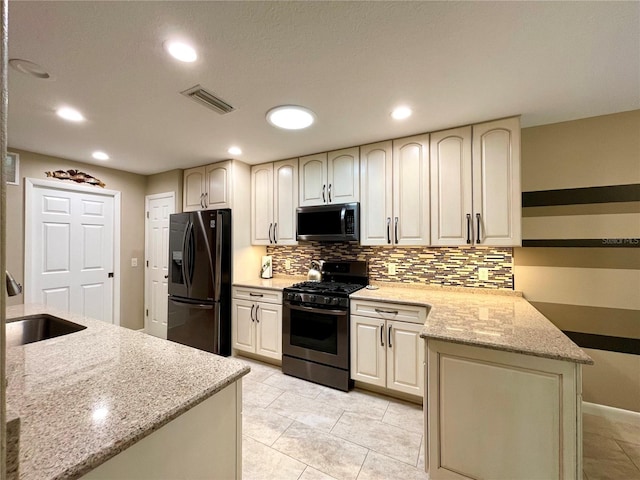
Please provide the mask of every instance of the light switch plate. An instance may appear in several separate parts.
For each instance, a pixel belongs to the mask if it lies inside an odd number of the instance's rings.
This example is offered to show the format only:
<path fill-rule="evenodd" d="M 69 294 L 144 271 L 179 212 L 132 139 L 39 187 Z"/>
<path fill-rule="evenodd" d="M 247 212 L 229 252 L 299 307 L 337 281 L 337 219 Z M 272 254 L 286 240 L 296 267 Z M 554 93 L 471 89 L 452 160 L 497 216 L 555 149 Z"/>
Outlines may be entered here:
<path fill-rule="evenodd" d="M 396 275 L 396 264 L 394 263 L 388 263 L 388 275 Z"/>
<path fill-rule="evenodd" d="M 286 259 L 285 262 L 285 268 L 286 270 L 290 270 L 291 268 L 291 261 L 288 259 Z"/>
<path fill-rule="evenodd" d="M 138 259 L 136 258 L 131 258 L 131 267 L 137 267 L 138 265 Z"/>

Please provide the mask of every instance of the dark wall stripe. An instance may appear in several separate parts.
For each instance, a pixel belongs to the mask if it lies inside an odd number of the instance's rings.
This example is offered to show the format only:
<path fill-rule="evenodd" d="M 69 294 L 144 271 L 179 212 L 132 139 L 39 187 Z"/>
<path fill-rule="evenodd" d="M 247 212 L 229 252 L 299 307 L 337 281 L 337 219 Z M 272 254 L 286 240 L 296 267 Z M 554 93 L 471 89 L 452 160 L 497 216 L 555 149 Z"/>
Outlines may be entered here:
<path fill-rule="evenodd" d="M 640 355 L 640 340 L 584 333 L 568 331 L 563 331 L 570 339 L 580 347 L 601 350 L 638 355 Z"/>
<path fill-rule="evenodd" d="M 627 185 L 621 185 L 597 187 L 577 188 L 553 190 L 522 192 L 522 207 L 527 207 L 580 204 L 640 201 L 640 184 L 631 184 Z"/>
<path fill-rule="evenodd" d="M 565 248 L 569 247 L 584 248 L 636 248 L 640 247 L 640 238 L 609 238 L 605 239 L 542 239 L 530 240 L 522 239 L 522 247 L 558 247 Z"/>
<path fill-rule="evenodd" d="M 541 266 L 587 268 L 628 269 L 640 269 L 640 249 L 617 249 L 595 248 L 514 248 L 514 266 Z"/>
<path fill-rule="evenodd" d="M 601 203 L 594 203 L 574 205 L 558 205 L 550 206 L 528 207 L 522 209 L 522 217 L 545 217 L 562 216 L 585 215 L 602 215 L 619 214 L 640 213 L 640 201 L 636 202 L 623 202 Z"/>

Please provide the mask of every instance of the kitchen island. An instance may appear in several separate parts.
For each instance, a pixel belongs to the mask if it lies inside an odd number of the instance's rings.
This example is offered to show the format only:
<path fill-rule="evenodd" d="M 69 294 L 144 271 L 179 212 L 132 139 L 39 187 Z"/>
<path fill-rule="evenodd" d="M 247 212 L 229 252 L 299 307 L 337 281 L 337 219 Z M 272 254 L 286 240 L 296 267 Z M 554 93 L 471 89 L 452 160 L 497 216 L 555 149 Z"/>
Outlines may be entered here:
<path fill-rule="evenodd" d="M 88 478 L 171 478 L 204 477 L 240 478 L 241 472 L 241 379 L 250 369 L 241 362 L 84 317 L 34 305 L 8 307 L 7 319 L 43 313 L 47 313 L 87 327 L 82 331 L 22 346 L 7 348 L 7 406 L 11 416 L 20 418 L 19 445 L 19 479 Z"/>

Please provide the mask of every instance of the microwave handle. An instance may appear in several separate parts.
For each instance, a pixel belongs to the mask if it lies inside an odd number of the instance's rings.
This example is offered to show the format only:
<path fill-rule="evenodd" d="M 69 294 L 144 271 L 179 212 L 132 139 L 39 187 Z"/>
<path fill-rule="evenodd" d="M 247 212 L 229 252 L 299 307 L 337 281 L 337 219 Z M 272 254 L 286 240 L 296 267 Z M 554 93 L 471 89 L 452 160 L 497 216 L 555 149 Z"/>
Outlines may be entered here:
<path fill-rule="evenodd" d="M 346 235 L 346 223 L 345 219 L 346 215 L 346 206 L 341 207 L 340 217 L 341 231 L 342 235 Z"/>

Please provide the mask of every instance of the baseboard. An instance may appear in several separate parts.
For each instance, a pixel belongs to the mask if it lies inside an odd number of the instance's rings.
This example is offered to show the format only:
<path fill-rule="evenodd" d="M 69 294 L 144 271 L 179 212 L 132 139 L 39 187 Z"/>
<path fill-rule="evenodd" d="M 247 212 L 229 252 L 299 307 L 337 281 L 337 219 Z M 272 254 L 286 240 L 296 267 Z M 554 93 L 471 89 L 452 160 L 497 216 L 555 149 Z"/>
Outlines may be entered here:
<path fill-rule="evenodd" d="M 640 425 L 640 412 L 633 411 L 612 407 L 600 404 L 591 403 L 582 401 L 582 412 L 588 414 L 605 418 L 609 420 L 614 421 L 629 423 Z"/>

